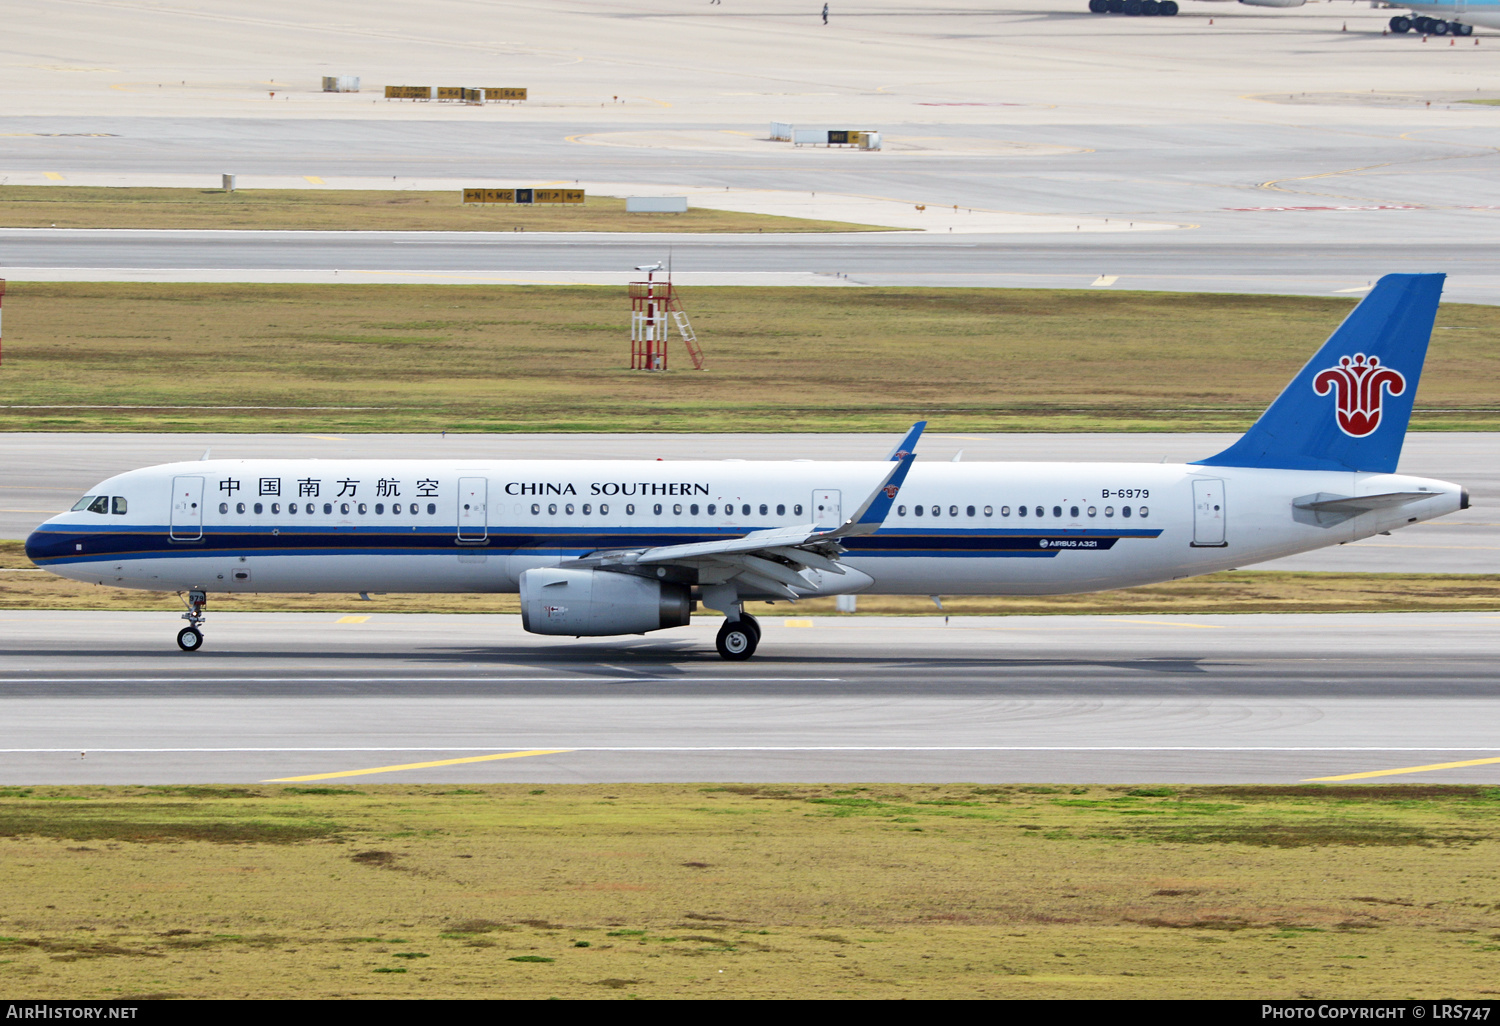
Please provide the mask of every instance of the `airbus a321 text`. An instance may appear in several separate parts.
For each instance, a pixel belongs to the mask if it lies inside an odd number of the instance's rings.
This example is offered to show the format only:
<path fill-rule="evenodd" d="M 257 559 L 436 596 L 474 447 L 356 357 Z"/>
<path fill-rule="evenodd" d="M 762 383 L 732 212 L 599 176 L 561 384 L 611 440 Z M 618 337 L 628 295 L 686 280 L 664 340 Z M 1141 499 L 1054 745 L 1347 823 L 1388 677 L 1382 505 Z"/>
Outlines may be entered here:
<path fill-rule="evenodd" d="M 188 606 L 177 642 L 187 652 L 200 648 L 207 598 L 214 593 L 325 592 L 520 593 L 524 629 L 543 635 L 598 636 L 636 634 L 685 625 L 697 603 L 725 614 L 716 647 L 725 659 L 746 659 L 755 652 L 762 631 L 742 603 L 855 593 L 1029 595 L 1098 591 L 1204 574 L 1359 539 L 1468 508 L 1468 493 L 1453 483 L 1395 474 L 1440 296 L 1443 274 L 1384 276 L 1245 435 L 1220 454 L 1189 464 L 1033 463 L 914 463 L 923 423 L 916 424 L 886 460 L 855 462 L 404 460 L 211 460 L 164 465 L 113 476 L 31 534 L 25 548 L 36 564 L 66 578 L 119 587 L 180 592 Z"/>

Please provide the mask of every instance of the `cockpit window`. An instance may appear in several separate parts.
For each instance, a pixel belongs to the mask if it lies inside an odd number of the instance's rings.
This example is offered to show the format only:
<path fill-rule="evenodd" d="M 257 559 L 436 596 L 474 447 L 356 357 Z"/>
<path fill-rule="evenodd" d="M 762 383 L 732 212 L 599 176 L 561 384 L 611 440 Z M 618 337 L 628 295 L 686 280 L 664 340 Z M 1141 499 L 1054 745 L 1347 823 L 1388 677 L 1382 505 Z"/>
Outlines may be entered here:
<path fill-rule="evenodd" d="M 109 496 L 98 496 L 88 505 L 87 510 L 92 513 L 103 514 L 107 514 L 109 506 Z"/>
<path fill-rule="evenodd" d="M 71 511 L 79 511 L 88 509 L 89 505 L 98 497 L 92 496 L 83 496 L 71 509 Z"/>
<path fill-rule="evenodd" d="M 128 513 L 128 504 L 126 497 L 117 496 L 112 498 L 112 513 L 118 515 L 123 515 Z"/>

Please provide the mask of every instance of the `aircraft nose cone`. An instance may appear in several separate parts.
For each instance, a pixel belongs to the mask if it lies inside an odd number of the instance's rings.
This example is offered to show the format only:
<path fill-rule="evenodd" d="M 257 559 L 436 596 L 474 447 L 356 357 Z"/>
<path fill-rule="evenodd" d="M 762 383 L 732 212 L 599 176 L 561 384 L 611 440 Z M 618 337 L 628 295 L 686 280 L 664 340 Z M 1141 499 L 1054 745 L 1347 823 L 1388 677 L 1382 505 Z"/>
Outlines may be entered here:
<path fill-rule="evenodd" d="M 26 539 L 24 549 L 28 558 L 40 565 L 44 560 L 66 554 L 71 550 L 71 545 L 67 537 L 56 532 L 39 528 L 31 533 Z"/>

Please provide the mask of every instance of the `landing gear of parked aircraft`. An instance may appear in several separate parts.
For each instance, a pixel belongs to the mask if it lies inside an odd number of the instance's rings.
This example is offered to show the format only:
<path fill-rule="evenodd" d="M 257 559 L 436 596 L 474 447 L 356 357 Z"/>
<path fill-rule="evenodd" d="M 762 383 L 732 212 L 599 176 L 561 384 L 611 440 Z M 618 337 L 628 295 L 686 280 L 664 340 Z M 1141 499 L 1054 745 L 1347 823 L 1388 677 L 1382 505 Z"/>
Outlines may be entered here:
<path fill-rule="evenodd" d="M 748 659 L 754 654 L 760 639 L 760 627 L 753 616 L 743 615 L 739 620 L 728 620 L 721 626 L 716 639 L 716 647 L 721 657 L 728 660 L 739 661 Z"/>
<path fill-rule="evenodd" d="M 1089 0 L 1088 8 L 1091 13 L 1121 13 L 1131 16 L 1176 16 L 1179 12 L 1179 4 L 1174 0 Z"/>
<path fill-rule="evenodd" d="M 1402 16 L 1393 16 L 1389 22 L 1390 32 L 1397 34 L 1403 34 L 1414 30 L 1420 34 L 1440 36 L 1449 35 L 1464 37 L 1472 35 L 1473 29 L 1472 25 L 1420 16 L 1413 18 Z"/>
<path fill-rule="evenodd" d="M 189 621 L 190 626 L 182 629 L 177 636 L 177 643 L 180 649 L 186 652 L 198 651 L 203 643 L 203 635 L 200 629 L 206 618 L 204 614 L 207 598 L 206 593 L 199 591 L 191 591 L 185 601 L 188 611 L 182 615 L 182 619 Z"/>

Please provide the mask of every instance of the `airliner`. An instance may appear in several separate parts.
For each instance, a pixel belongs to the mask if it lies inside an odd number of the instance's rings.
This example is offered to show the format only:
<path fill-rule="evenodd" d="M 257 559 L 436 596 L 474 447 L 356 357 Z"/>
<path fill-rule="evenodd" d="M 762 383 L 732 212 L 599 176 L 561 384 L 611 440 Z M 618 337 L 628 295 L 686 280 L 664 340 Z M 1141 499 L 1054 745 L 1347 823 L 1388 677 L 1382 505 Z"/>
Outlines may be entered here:
<path fill-rule="evenodd" d="M 1089 11 L 1096 14 L 1106 13 L 1123 14 L 1131 16 L 1176 16 L 1180 10 L 1179 4 L 1174 0 L 1088 0 L 1087 6 Z M 1253 6 L 1285 8 L 1304 5 L 1305 0 L 1237 0 L 1243 4 Z"/>
<path fill-rule="evenodd" d="M 288 592 L 519 593 L 524 629 L 542 635 L 589 637 L 639 634 L 686 625 L 698 604 L 725 615 L 715 646 L 723 659 L 746 660 L 757 650 L 762 629 L 743 604 L 856 593 L 1038 595 L 1102 591 L 1210 573 L 1369 537 L 1469 507 L 1467 490 L 1453 484 L 1395 473 L 1444 281 L 1442 273 L 1383 276 L 1247 433 L 1219 454 L 1188 464 L 953 462 L 915 464 L 921 421 L 882 459 L 845 462 L 204 459 L 136 470 L 107 479 L 29 536 L 25 550 L 37 565 L 68 579 L 118 587 L 178 592 L 187 607 L 176 642 L 186 653 L 200 650 L 209 595 Z"/>
<path fill-rule="evenodd" d="M 1389 21 L 1389 31 L 1399 34 L 1415 31 L 1424 35 L 1443 35 L 1470 36 L 1475 25 L 1500 28 L 1500 0 L 1448 0 L 1444 2 L 1410 2 L 1375 0 L 1371 6 L 1412 9 L 1413 16 L 1395 15 Z M 1177 0 L 1087 0 L 1090 13 L 1110 13 L 1134 16 L 1175 16 L 1180 10 Z M 1242 4 L 1261 7 L 1286 8 L 1302 6 L 1307 0 L 1237 0 Z"/>

